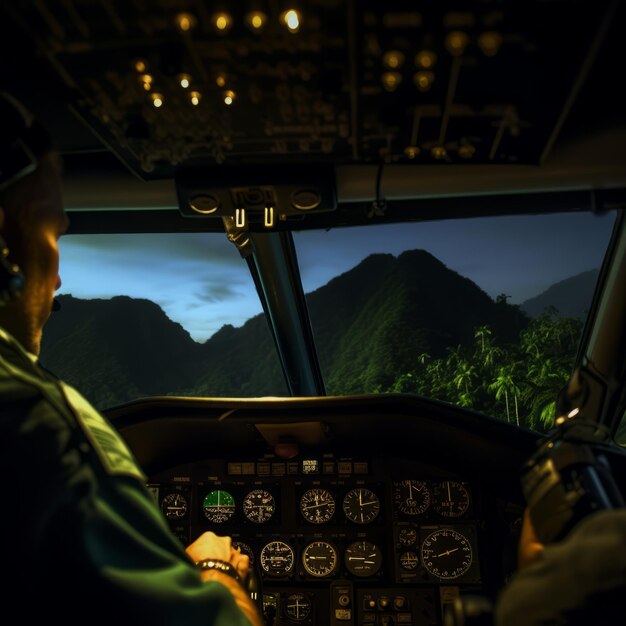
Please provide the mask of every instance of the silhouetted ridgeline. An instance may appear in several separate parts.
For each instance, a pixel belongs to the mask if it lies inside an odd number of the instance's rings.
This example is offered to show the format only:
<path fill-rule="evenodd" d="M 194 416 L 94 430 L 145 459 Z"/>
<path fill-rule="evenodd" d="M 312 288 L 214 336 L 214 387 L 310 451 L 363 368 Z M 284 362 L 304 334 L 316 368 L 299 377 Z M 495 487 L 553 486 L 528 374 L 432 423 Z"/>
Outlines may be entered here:
<path fill-rule="evenodd" d="M 536 317 L 542 314 L 547 307 L 555 307 L 561 317 L 574 317 L 582 319 L 586 319 L 600 270 L 594 269 L 569 278 L 554 284 L 541 294 L 522 303 L 519 307 L 530 316 Z"/>
<path fill-rule="evenodd" d="M 329 394 L 371 391 L 391 384 L 401 372 L 412 370 L 419 353 L 427 352 L 434 357 L 445 354 L 446 347 L 472 343 L 476 326 L 489 325 L 502 341 L 514 341 L 528 320 L 516 306 L 495 302 L 473 282 L 451 270 L 427 252 L 415 249 L 396 257 L 386 254 L 371 255 L 354 268 L 307 295 L 315 337 Z M 265 319 L 261 314 L 247 321 L 240 329 L 226 325 L 202 345 L 195 342 L 179 324 L 172 322 L 155 303 L 122 296 L 107 300 L 84 300 L 61 295 L 62 310 L 52 315 L 45 329 L 41 360 L 48 368 L 73 385 L 100 408 L 151 395 L 257 396 L 286 394 L 278 359 Z"/>

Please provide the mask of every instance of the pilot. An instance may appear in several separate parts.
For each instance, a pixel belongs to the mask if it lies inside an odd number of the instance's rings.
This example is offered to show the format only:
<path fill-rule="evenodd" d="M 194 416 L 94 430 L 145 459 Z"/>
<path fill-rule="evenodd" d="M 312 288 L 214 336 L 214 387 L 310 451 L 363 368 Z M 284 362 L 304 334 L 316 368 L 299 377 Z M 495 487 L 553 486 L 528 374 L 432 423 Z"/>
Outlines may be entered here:
<path fill-rule="evenodd" d="M 57 622 L 68 624 L 145 624 L 262 625 L 262 620 L 243 583 L 250 572 L 248 557 L 233 549 L 230 538 L 204 533 L 185 550 L 172 533 L 145 486 L 146 477 L 113 427 L 74 389 L 47 372 L 38 363 L 42 330 L 52 308 L 54 292 L 60 285 L 58 240 L 69 224 L 63 207 L 59 157 L 53 152 L 48 134 L 19 102 L 7 94 L 0 94 L 0 333 L 0 452 L 3 595 L 4 618 L 27 624 Z"/>
<path fill-rule="evenodd" d="M 622 508 L 597 512 L 582 520 L 562 541 L 544 546 L 537 539 L 527 510 L 524 516 L 519 547 L 518 570 L 502 592 L 496 605 L 496 626 L 582 626 L 623 624 L 626 617 L 626 509 Z"/>

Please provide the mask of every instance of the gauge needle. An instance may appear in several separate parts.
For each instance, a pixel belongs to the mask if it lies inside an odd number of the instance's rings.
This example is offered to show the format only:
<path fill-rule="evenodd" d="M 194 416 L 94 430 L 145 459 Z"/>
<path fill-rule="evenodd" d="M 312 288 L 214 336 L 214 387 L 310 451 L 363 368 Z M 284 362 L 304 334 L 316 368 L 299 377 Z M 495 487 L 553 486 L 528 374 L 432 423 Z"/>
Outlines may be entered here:
<path fill-rule="evenodd" d="M 448 550 L 436 556 L 444 556 L 449 555 L 454 552 L 458 550 L 460 548 L 455 548 Z"/>
<path fill-rule="evenodd" d="M 303 507 L 303 510 L 307 510 L 309 509 L 316 508 L 327 505 L 327 503 L 323 502 L 321 503 L 312 505 L 305 507 Z"/>
<path fill-rule="evenodd" d="M 447 486 L 448 498 L 450 502 L 451 500 L 450 485 L 450 481 L 447 481 Z"/>

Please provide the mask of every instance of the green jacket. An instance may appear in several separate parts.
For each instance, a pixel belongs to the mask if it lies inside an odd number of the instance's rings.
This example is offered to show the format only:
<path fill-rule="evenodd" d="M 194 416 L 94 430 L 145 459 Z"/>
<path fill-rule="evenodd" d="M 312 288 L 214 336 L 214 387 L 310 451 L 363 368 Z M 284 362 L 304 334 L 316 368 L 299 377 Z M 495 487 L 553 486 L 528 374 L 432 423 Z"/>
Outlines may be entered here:
<path fill-rule="evenodd" d="M 13 337 L 0 328 L 0 475 L 3 504 L 0 508 L 3 576 L 9 582 L 3 585 L 3 611 L 6 616 L 16 609 L 20 624 L 61 623 L 65 624 L 201 624 L 221 626 L 250 626 L 226 587 L 216 582 L 202 583 L 192 562 L 176 539 L 145 486 L 145 478 L 124 442 L 106 420 L 75 390 L 44 371 Z"/>

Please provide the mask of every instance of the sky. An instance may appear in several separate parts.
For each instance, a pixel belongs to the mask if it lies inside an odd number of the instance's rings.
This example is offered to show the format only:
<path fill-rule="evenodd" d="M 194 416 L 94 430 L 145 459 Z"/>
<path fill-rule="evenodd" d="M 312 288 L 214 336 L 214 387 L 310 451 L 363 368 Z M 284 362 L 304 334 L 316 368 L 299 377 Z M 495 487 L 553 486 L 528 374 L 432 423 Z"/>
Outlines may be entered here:
<path fill-rule="evenodd" d="M 512 296 L 509 302 L 518 304 L 545 291 L 551 284 L 601 265 L 614 221 L 614 215 L 596 216 L 586 212 L 535 216 L 512 216 L 347 228 L 296 233 L 294 237 L 304 289 L 308 293 L 327 283 L 332 278 L 349 270 L 371 253 L 390 253 L 396 256 L 405 250 L 426 249 L 453 270 L 471 279 L 493 298 L 502 293 Z M 196 341 L 203 342 L 226 323 L 238 327 L 262 309 L 246 264 L 224 234 L 210 233 L 118 235 L 65 235 L 60 241 L 62 287 L 58 292 L 81 298 L 108 298 L 119 295 L 150 299 L 160 305 L 170 319 L 181 324 Z"/>

